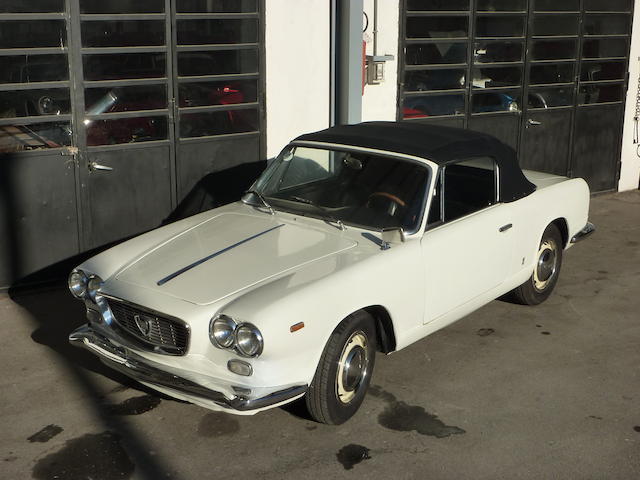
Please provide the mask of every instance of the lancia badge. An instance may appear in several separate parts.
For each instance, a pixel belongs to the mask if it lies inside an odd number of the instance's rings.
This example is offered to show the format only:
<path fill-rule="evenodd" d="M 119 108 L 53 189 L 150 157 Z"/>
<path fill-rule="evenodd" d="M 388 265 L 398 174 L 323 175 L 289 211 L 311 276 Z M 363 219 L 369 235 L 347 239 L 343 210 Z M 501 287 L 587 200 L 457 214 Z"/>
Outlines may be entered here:
<path fill-rule="evenodd" d="M 136 325 L 141 333 L 146 337 L 150 333 L 152 323 L 152 319 L 146 316 L 141 316 L 137 314 L 133 316 L 136 324 Z"/>

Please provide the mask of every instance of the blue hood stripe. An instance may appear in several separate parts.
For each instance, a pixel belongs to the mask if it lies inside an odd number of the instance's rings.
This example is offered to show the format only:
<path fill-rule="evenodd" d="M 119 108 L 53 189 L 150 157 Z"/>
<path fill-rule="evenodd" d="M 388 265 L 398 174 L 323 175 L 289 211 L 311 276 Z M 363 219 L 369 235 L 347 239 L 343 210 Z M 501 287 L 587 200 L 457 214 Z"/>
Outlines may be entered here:
<path fill-rule="evenodd" d="M 163 278 L 156 283 L 159 287 L 164 284 L 189 270 L 209 260 L 230 250 L 254 239 L 285 225 L 281 224 L 249 237 L 203 258 Z"/>

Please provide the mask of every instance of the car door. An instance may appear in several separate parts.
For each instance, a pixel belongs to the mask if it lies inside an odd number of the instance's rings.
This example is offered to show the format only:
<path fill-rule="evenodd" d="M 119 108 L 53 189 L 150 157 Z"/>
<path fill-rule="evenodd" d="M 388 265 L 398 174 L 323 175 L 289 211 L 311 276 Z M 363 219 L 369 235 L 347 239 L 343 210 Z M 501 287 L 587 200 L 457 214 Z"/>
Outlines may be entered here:
<path fill-rule="evenodd" d="M 421 245 L 425 271 L 425 324 L 464 307 L 468 303 L 500 285 L 508 275 L 513 253 L 513 236 L 510 205 L 499 201 L 498 179 L 499 175 L 496 163 L 491 157 L 479 157 L 456 162 L 441 167 L 434 191 L 426 230 L 421 241 Z"/>

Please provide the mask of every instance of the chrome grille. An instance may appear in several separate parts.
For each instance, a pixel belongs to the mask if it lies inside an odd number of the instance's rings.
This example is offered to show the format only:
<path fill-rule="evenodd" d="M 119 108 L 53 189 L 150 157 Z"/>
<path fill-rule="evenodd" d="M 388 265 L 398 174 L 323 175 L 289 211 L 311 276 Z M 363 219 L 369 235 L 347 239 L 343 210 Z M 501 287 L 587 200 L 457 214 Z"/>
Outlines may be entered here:
<path fill-rule="evenodd" d="M 161 314 L 140 308 L 134 305 L 108 298 L 108 304 L 115 320 L 122 330 L 148 345 L 155 346 L 174 354 L 185 354 L 189 338 L 188 326 L 179 320 L 164 316 Z"/>

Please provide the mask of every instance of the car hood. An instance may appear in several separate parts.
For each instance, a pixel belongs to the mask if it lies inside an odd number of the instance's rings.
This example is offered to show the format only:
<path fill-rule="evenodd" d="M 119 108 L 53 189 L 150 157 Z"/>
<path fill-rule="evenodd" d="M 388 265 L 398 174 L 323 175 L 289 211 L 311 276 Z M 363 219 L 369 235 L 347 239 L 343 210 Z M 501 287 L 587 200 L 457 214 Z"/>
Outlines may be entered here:
<path fill-rule="evenodd" d="M 298 267 L 356 246 L 356 242 L 335 232 L 272 216 L 231 213 L 221 213 L 172 237 L 122 269 L 115 277 L 117 281 L 149 289 L 196 304 L 209 304 Z"/>

